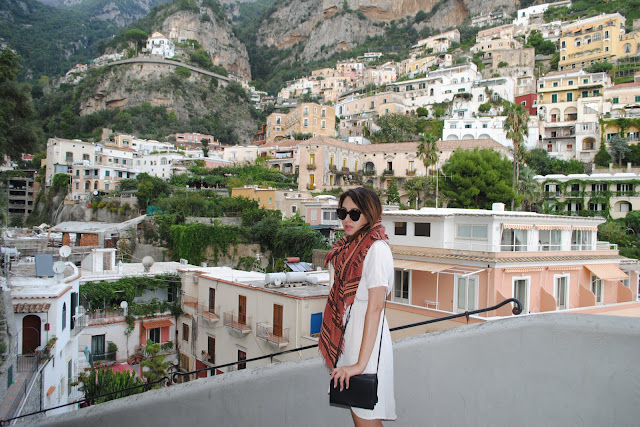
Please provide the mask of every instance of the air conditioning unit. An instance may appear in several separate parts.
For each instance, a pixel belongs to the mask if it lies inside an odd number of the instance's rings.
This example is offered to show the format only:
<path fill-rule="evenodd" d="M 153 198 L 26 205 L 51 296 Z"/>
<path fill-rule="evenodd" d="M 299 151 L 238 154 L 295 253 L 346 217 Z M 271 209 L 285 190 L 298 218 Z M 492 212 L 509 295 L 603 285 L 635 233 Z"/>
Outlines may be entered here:
<path fill-rule="evenodd" d="M 188 263 L 188 260 L 186 259 L 180 259 L 180 264 L 185 265 L 189 264 Z"/>

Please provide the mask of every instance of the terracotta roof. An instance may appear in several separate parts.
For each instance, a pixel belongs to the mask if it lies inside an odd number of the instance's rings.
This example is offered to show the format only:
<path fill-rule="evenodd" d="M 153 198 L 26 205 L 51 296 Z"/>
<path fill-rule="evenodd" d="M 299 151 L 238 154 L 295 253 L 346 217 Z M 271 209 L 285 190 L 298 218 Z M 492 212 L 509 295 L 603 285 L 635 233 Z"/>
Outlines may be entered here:
<path fill-rule="evenodd" d="M 18 304 L 14 304 L 14 313 L 47 313 L 50 307 L 52 305 L 48 303 L 20 303 Z"/>
<path fill-rule="evenodd" d="M 634 87 L 640 87 L 640 80 L 639 82 L 635 82 L 623 83 L 611 86 L 606 90 L 612 90 L 625 88 Z"/>
<path fill-rule="evenodd" d="M 416 152 L 419 144 L 418 142 L 383 143 L 362 145 L 349 143 L 344 141 L 324 136 L 319 136 L 300 142 L 300 145 L 331 145 L 340 147 L 359 152 L 377 152 L 384 153 L 401 151 L 412 152 Z M 461 140 L 437 141 L 437 145 L 440 151 L 453 151 L 459 148 L 465 149 L 486 148 L 505 150 L 507 149 L 493 139 L 467 139 Z"/>

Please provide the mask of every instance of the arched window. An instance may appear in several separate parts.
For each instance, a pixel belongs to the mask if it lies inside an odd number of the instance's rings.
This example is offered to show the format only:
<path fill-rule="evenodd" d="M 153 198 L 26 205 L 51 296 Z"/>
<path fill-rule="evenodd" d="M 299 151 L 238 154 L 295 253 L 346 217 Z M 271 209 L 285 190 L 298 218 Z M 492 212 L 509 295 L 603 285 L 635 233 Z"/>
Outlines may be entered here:
<path fill-rule="evenodd" d="M 85 191 L 89 191 L 90 189 L 90 181 L 86 181 L 85 184 Z"/>
<path fill-rule="evenodd" d="M 162 157 L 160 162 L 162 166 L 163 165 L 167 165 L 167 158 L 163 157 Z"/>
<path fill-rule="evenodd" d="M 94 184 L 94 190 L 97 190 L 98 188 L 98 181 L 95 181 Z"/>
<path fill-rule="evenodd" d="M 626 54 L 631 53 L 631 44 L 627 43 L 626 43 L 623 48 L 623 52 Z"/>
<path fill-rule="evenodd" d="M 66 327 L 66 313 L 67 315 L 66 303 L 63 303 L 62 314 L 62 329 L 63 331 Z"/>

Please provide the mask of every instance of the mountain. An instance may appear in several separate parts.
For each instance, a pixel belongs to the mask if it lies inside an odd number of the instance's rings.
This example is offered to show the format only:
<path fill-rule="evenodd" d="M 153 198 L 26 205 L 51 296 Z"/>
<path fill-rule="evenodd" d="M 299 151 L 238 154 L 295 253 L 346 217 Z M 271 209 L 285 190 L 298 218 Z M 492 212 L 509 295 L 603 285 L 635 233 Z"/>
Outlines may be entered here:
<path fill-rule="evenodd" d="M 86 13 L 72 10 L 60 9 L 45 5 L 35 0 L 1 0 L 0 5 L 0 45 L 6 43 L 18 52 L 23 59 L 21 77 L 22 79 L 38 78 L 42 75 L 53 76 L 62 74 L 78 63 L 85 63 L 90 59 L 99 55 L 99 43 L 112 37 L 117 29 L 113 25 Z"/>
<path fill-rule="evenodd" d="M 172 0 L 40 0 L 41 3 L 59 8 L 64 8 L 84 13 L 102 20 L 107 21 L 120 27 L 127 25 L 146 16 L 154 6 L 169 2 Z"/>

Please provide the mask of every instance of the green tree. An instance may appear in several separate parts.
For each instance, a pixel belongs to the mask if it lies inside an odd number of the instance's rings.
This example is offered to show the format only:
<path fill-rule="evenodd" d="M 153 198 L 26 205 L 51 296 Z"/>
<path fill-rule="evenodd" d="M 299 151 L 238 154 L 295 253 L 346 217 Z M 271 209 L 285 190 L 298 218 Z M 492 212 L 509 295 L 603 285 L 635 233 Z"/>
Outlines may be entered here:
<path fill-rule="evenodd" d="M 203 138 L 201 141 L 202 149 L 204 157 L 208 157 L 209 149 L 209 144 L 210 142 L 208 138 Z"/>
<path fill-rule="evenodd" d="M 528 111 L 520 104 L 516 105 L 512 103 L 508 103 L 505 109 L 506 117 L 504 124 L 504 128 L 507 138 L 511 140 L 513 145 L 513 166 L 512 185 L 514 196 L 517 194 L 516 185 L 518 181 L 519 171 L 519 166 L 522 159 L 522 145 L 529 132 L 528 125 L 529 115 Z M 511 210 L 514 210 L 515 204 L 515 198 L 511 202 Z"/>
<path fill-rule="evenodd" d="M 438 147 L 436 141 L 436 137 L 431 134 L 427 134 L 422 136 L 417 148 L 417 152 L 418 156 L 422 161 L 425 167 L 427 178 L 429 175 L 429 167 L 437 164 L 438 158 Z M 425 187 L 425 201 L 428 191 L 427 185 L 429 180 L 425 179 L 424 183 Z M 438 173 L 437 168 L 435 173 Z"/>
<path fill-rule="evenodd" d="M 404 142 L 418 139 L 417 122 L 417 117 L 400 114 L 387 114 L 389 115 L 380 116 L 375 123 L 380 127 L 380 130 L 376 131 L 371 134 L 371 141 L 378 143 Z"/>
<path fill-rule="evenodd" d="M 143 370 L 142 375 L 146 378 L 147 382 L 154 382 L 159 380 L 167 375 L 167 370 L 169 363 L 164 361 L 166 355 L 160 353 L 161 349 L 160 343 L 154 343 L 149 339 L 144 350 L 145 359 L 141 361 L 141 366 L 148 369 Z M 156 384 L 153 388 L 160 388 L 160 384 Z"/>
<path fill-rule="evenodd" d="M 626 155 L 624 161 L 626 162 L 630 162 L 634 165 L 640 165 L 640 144 L 634 144 L 629 146 L 629 151 Z"/>
<path fill-rule="evenodd" d="M 148 34 L 140 29 L 131 29 L 126 31 L 125 36 L 125 40 L 131 43 L 135 46 L 136 53 L 144 46 L 148 38 Z"/>
<path fill-rule="evenodd" d="M 8 156 L 16 160 L 20 158 L 23 153 L 33 153 L 44 140 L 42 129 L 36 123 L 35 111 L 28 84 L 16 82 L 15 79 L 21 69 L 19 63 L 21 59 L 10 47 L 6 47 L 0 51 L 0 157 Z"/>
<path fill-rule="evenodd" d="M 535 48 L 535 55 L 553 55 L 556 51 L 556 46 L 553 42 L 548 40 L 544 40 L 542 33 L 538 30 L 533 30 L 530 34 L 527 39 L 527 45 Z"/>
<path fill-rule="evenodd" d="M 408 205 L 410 206 L 415 202 L 414 208 L 418 210 L 418 205 L 423 202 L 426 198 L 426 193 L 423 197 L 423 192 L 426 187 L 425 181 L 428 181 L 423 177 L 416 177 L 407 180 L 402 184 L 403 189 L 407 191 Z"/>
<path fill-rule="evenodd" d="M 89 374 L 81 373 L 78 379 L 81 384 L 81 391 L 83 392 L 85 399 L 93 404 L 97 404 L 127 396 L 142 393 L 145 389 L 142 387 L 117 393 L 94 400 L 97 396 L 115 392 L 137 386 L 142 386 L 143 382 L 136 376 L 134 372 L 122 371 L 115 373 L 109 368 L 102 366 L 91 370 Z"/>
<path fill-rule="evenodd" d="M 400 201 L 400 196 L 396 180 L 394 177 L 389 184 L 387 191 L 387 203 L 390 204 L 399 204 L 401 200 Z"/>
<path fill-rule="evenodd" d="M 521 209 L 527 211 L 537 211 L 537 202 L 539 201 L 541 193 L 541 184 L 534 179 L 535 172 L 528 167 L 524 166 L 523 167 L 520 174 L 518 185 L 518 192 L 522 197 L 522 202 Z"/>
<path fill-rule="evenodd" d="M 169 195 L 171 191 L 167 182 L 159 178 L 151 176 L 146 173 L 142 173 L 135 178 L 138 182 L 136 195 L 137 197 L 138 206 L 142 209 L 146 209 L 148 205 L 152 205 L 160 198 Z"/>
<path fill-rule="evenodd" d="M 617 134 L 610 139 L 609 144 L 609 151 L 613 160 L 617 162 L 620 167 L 622 163 L 622 160 L 630 150 L 628 144 L 627 139 Z"/>
<path fill-rule="evenodd" d="M 521 197 L 517 195 L 511 185 L 512 181 L 511 162 L 492 149 L 477 149 L 472 150 L 456 150 L 443 167 L 443 171 L 447 178 L 441 181 L 440 186 L 442 194 L 450 200 L 449 205 L 453 207 L 491 209 L 493 203 L 497 202 L 506 203 L 512 200 L 519 204 Z"/>
<path fill-rule="evenodd" d="M 612 158 L 606 147 L 606 143 L 603 141 L 600 145 L 599 149 L 594 158 L 595 163 L 599 166 L 605 167 L 608 166 L 612 159 Z"/>

